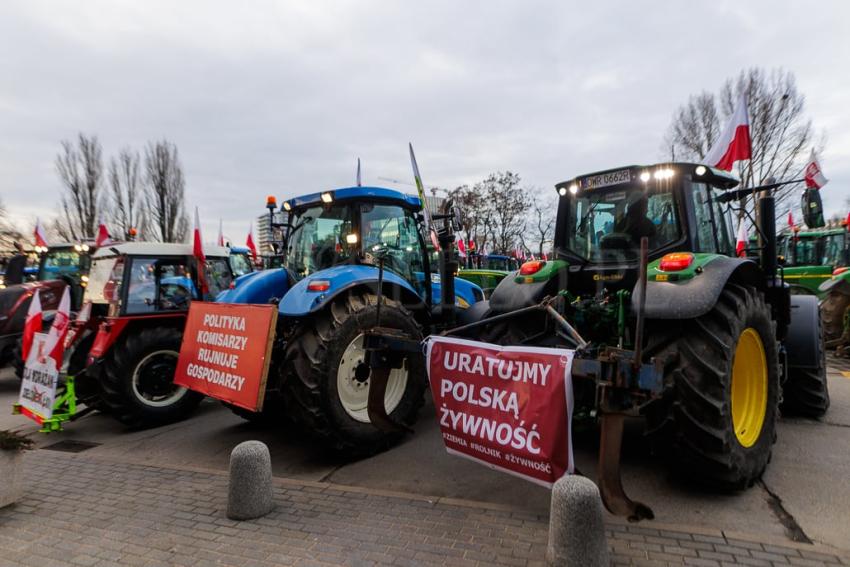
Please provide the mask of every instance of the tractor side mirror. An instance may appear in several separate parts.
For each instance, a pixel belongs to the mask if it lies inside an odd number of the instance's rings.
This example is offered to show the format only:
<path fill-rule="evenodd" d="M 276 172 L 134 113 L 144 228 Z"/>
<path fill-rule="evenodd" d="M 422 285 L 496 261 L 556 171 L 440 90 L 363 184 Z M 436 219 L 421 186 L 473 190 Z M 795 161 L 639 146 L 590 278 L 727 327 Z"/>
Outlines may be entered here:
<path fill-rule="evenodd" d="M 822 201 L 819 190 L 812 188 L 805 189 L 801 200 L 802 214 L 805 224 L 810 228 L 819 228 L 825 226 Z"/>

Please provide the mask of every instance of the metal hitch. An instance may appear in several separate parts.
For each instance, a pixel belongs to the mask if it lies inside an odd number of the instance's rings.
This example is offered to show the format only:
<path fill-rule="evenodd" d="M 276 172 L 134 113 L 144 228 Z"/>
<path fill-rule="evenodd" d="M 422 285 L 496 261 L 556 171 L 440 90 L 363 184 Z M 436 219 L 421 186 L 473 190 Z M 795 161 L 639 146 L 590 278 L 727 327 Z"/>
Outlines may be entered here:
<path fill-rule="evenodd" d="M 365 363 L 370 367 L 370 379 L 367 406 L 367 413 L 372 425 L 385 432 L 398 432 L 413 433 L 410 427 L 393 421 L 386 412 L 385 401 L 385 396 L 390 373 L 393 368 L 402 368 L 406 358 L 413 354 L 421 354 L 421 347 L 418 341 L 412 340 L 396 329 L 389 328 L 375 327 L 364 334 Z"/>
<path fill-rule="evenodd" d="M 631 500 L 625 492 L 622 483 L 620 464 L 621 450 L 624 420 L 625 415 L 617 413 L 604 413 L 601 417 L 600 449 L 598 464 L 598 478 L 597 482 L 603 503 L 607 510 L 615 515 L 624 516 L 631 522 L 635 522 L 645 519 L 654 519 L 654 512 L 643 503 Z"/>

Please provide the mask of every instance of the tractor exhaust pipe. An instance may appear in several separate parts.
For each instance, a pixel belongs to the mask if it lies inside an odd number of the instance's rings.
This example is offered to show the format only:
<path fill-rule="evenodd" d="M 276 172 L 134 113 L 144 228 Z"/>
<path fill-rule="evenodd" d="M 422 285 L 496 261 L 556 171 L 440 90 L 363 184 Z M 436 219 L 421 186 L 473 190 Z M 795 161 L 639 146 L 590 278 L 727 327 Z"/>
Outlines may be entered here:
<path fill-rule="evenodd" d="M 760 226 L 758 231 L 761 241 L 761 259 L 762 269 L 766 276 L 772 279 L 776 275 L 778 265 L 776 239 L 775 206 L 775 197 L 771 195 L 764 195 L 758 201 Z"/>

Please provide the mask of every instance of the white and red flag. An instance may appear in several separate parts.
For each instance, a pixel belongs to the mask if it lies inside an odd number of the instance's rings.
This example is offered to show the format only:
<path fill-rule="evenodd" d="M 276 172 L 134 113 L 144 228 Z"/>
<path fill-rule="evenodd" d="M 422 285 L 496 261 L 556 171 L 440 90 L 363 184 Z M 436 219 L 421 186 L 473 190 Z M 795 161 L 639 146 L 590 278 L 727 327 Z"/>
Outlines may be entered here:
<path fill-rule="evenodd" d="M 35 334 L 41 332 L 42 328 L 43 313 L 38 289 L 33 295 L 26 317 L 22 339 L 22 358 L 25 363 L 34 340 Z"/>
<path fill-rule="evenodd" d="M 65 346 L 65 339 L 70 326 L 70 286 L 65 286 L 62 297 L 51 327 L 48 332 L 45 349 L 50 357 L 54 359 L 57 369 L 61 369 Z"/>
<path fill-rule="evenodd" d="M 96 245 L 98 248 L 110 243 L 111 241 L 109 233 L 107 228 L 105 224 L 102 219 L 99 222 L 97 234 L 96 239 Z"/>
<path fill-rule="evenodd" d="M 193 255 L 196 259 L 198 265 L 197 272 L 202 294 L 207 293 L 208 289 L 205 276 L 205 262 L 206 262 L 200 225 L 198 207 L 195 208 L 193 235 Z"/>
<path fill-rule="evenodd" d="M 36 223 L 34 230 L 34 234 L 35 246 L 43 247 L 47 247 L 48 245 L 44 232 L 40 224 L 40 219 L 37 218 Z"/>
<path fill-rule="evenodd" d="M 745 256 L 745 251 L 747 244 L 747 234 L 743 218 L 739 222 L 736 245 L 736 255 L 740 257 Z"/>
<path fill-rule="evenodd" d="M 464 240 L 459 233 L 456 237 L 457 248 L 459 257 L 463 258 L 467 257 L 466 245 Z"/>
<path fill-rule="evenodd" d="M 729 122 L 706 156 L 704 162 L 717 168 L 728 171 L 732 171 L 734 162 L 751 158 L 752 154 L 746 96 L 742 95 Z"/>
<path fill-rule="evenodd" d="M 254 241 L 253 234 L 253 224 L 251 223 L 247 237 L 246 241 L 246 245 L 250 251 L 252 256 L 252 260 L 256 263 L 257 259 L 257 254 L 258 254 L 256 246 Z"/>
<path fill-rule="evenodd" d="M 805 184 L 807 188 L 811 188 L 820 189 L 829 181 L 823 174 L 815 153 L 813 148 L 811 153 L 809 162 L 804 171 Z"/>
<path fill-rule="evenodd" d="M 223 223 L 221 218 L 220 217 L 218 234 L 217 241 L 217 245 L 221 247 L 225 247 L 225 241 L 223 233 Z"/>

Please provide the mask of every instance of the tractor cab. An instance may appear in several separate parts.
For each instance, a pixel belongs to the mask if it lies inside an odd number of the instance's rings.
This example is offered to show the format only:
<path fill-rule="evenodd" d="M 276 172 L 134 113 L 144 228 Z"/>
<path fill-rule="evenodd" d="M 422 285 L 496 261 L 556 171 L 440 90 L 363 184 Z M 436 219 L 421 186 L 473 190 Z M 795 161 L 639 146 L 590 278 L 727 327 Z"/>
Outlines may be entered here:
<path fill-rule="evenodd" d="M 96 249 L 93 243 L 80 242 L 82 243 L 62 243 L 43 248 L 40 256 L 36 280 L 40 282 L 54 281 L 59 280 L 70 286 L 72 310 L 76 310 L 80 308 L 89 277 L 89 272 L 91 264 L 91 256 L 95 253 Z"/>
<path fill-rule="evenodd" d="M 735 244 L 732 222 L 726 205 L 721 198 L 724 192 L 738 184 L 738 180 L 725 172 L 701 165 L 682 163 L 668 163 L 649 166 L 632 166 L 585 175 L 556 185 L 560 197 L 555 238 L 556 258 L 567 262 L 570 267 L 571 291 L 584 294 L 602 289 L 632 289 L 637 279 L 641 237 L 647 237 L 650 262 L 677 251 L 716 253 L 734 256 Z"/>

